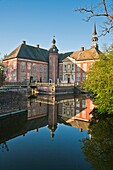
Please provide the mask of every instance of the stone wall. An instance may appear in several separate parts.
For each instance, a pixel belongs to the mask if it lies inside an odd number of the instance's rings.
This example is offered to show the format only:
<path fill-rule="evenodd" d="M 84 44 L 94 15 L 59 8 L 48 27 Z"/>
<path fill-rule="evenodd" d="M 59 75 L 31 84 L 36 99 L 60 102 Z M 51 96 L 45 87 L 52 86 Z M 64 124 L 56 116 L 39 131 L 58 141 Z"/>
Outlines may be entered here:
<path fill-rule="evenodd" d="M 16 111 L 21 110 L 27 109 L 27 99 L 25 95 L 19 92 L 15 91 L 5 91 L 7 92 L 3 91 L 5 92 L 0 92 L 0 114 L 8 113 Z"/>

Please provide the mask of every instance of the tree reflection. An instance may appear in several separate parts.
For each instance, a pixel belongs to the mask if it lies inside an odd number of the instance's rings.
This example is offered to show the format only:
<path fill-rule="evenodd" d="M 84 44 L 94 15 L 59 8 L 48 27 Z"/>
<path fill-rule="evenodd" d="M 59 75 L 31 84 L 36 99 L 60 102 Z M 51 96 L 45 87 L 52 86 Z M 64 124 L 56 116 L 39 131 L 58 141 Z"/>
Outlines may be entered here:
<path fill-rule="evenodd" d="M 89 138 L 83 139 L 83 151 L 85 155 L 87 160 L 91 163 L 94 168 L 98 170 L 98 169 L 109 170 L 107 169 L 111 170 L 113 167 L 113 132 L 113 115 L 112 117 L 102 118 L 102 117 L 97 120 L 99 121 L 94 121 L 95 119 L 92 120 L 89 129 L 89 133 L 91 134 L 91 138 Z"/>
<path fill-rule="evenodd" d="M 8 146 L 6 142 L 5 142 L 1 144 L 0 143 L 2 152 L 6 151 L 10 151 L 9 150 Z"/>

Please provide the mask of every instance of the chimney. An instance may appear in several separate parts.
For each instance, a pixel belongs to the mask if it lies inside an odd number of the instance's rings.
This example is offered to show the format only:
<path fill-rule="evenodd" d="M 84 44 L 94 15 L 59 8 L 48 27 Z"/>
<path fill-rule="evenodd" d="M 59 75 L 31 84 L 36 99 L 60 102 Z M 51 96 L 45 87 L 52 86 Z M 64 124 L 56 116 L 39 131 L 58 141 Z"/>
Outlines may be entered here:
<path fill-rule="evenodd" d="M 82 46 L 80 51 L 84 51 L 84 46 L 83 48 Z"/>
<path fill-rule="evenodd" d="M 22 44 L 26 44 L 26 41 L 22 41 Z"/>
<path fill-rule="evenodd" d="M 36 47 L 39 48 L 39 44 L 37 44 Z"/>

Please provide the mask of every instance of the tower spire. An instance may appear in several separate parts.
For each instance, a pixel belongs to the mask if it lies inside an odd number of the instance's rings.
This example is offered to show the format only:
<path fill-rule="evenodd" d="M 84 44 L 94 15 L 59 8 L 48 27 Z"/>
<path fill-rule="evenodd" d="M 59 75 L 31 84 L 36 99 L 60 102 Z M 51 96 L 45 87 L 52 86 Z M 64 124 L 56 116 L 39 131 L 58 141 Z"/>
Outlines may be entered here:
<path fill-rule="evenodd" d="M 97 35 L 96 26 L 96 22 L 94 25 L 94 30 L 93 35 Z"/>
<path fill-rule="evenodd" d="M 91 47 L 93 47 L 97 49 L 98 49 L 98 40 L 96 28 L 96 22 L 94 25 L 94 29 L 92 37 L 92 43 Z"/>

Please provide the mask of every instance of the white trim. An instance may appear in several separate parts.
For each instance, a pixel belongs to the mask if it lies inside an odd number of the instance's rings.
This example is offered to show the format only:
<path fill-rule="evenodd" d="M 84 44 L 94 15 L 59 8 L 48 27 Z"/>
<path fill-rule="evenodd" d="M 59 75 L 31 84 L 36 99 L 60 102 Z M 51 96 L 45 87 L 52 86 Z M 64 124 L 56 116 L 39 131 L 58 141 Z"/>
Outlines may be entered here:
<path fill-rule="evenodd" d="M 86 60 L 76 61 L 76 64 L 87 62 L 94 62 L 99 60 L 100 59 L 95 60 L 97 59 L 93 60 Z"/>
<path fill-rule="evenodd" d="M 4 60 L 2 61 L 4 62 L 15 61 L 17 61 L 17 58 L 12 58 L 14 59 Z"/>

